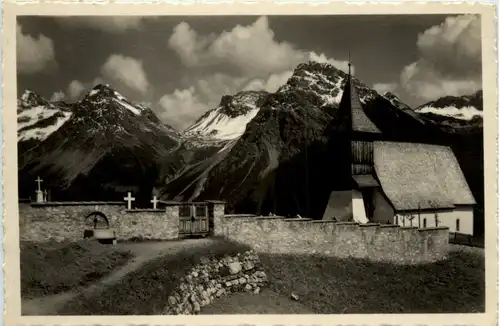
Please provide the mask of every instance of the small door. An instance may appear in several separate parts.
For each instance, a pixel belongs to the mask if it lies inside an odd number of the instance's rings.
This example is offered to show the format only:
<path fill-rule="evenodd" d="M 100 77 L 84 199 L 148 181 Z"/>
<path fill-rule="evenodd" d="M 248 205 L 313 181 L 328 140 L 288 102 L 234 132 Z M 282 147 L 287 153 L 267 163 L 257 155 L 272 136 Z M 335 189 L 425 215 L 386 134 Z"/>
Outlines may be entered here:
<path fill-rule="evenodd" d="M 180 235 L 186 236 L 193 235 L 204 235 L 208 234 L 209 230 L 208 215 L 208 209 L 207 205 L 201 204 L 186 204 L 180 206 L 179 215 L 179 231 Z"/>

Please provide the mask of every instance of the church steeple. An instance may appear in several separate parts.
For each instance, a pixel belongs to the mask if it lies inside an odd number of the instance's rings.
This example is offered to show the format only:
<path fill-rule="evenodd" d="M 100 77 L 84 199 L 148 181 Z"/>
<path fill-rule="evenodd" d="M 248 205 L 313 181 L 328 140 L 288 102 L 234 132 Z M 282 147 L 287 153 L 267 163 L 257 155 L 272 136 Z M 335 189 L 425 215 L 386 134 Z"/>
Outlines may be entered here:
<path fill-rule="evenodd" d="M 351 126 L 353 132 L 367 133 L 374 134 L 379 134 L 380 130 L 376 126 L 366 115 L 363 108 L 363 104 L 360 100 L 356 87 L 352 78 L 352 64 L 349 51 L 348 68 L 348 74 L 346 83 L 345 83 L 343 95 L 339 105 L 341 112 L 348 115 Z"/>
<path fill-rule="evenodd" d="M 348 77 L 350 81 L 351 75 L 351 61 L 350 56 L 350 52 L 349 50 L 348 61 Z"/>

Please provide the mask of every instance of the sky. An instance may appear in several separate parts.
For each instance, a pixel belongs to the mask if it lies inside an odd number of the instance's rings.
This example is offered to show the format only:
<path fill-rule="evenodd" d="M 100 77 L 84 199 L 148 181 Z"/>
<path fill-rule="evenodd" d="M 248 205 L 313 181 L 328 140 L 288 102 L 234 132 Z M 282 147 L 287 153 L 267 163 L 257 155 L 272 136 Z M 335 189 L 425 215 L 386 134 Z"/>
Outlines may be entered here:
<path fill-rule="evenodd" d="M 349 55 L 357 78 L 380 92 L 392 91 L 413 108 L 446 95 L 458 96 L 472 94 L 481 88 L 482 77 L 480 17 L 471 15 L 364 15 L 326 16 L 158 16 L 152 17 L 130 16 L 67 16 L 63 17 L 27 16 L 18 18 L 16 42 L 17 51 L 18 95 L 29 89 L 48 99 L 71 102 L 81 99 L 89 89 L 99 83 L 107 83 L 132 101 L 149 105 L 162 120 L 180 130 L 185 129 L 204 113 L 218 105 L 222 96 L 244 90 L 265 90 L 273 92 L 289 78 L 297 64 L 311 60 L 330 63 L 345 71 Z"/>

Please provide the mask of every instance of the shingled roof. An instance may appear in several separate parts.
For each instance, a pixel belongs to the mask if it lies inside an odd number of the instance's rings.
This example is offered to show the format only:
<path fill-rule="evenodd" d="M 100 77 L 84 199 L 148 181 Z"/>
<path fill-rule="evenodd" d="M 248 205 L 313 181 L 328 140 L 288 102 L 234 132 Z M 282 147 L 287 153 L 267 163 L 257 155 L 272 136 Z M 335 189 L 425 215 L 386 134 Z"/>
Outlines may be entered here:
<path fill-rule="evenodd" d="M 474 205 L 475 201 L 456 158 L 450 147 L 416 143 L 389 142 L 375 141 L 374 146 L 374 163 L 375 171 L 380 182 L 382 189 L 396 211 L 408 211 L 422 209 L 437 209 L 452 208 L 456 205 Z"/>
<path fill-rule="evenodd" d="M 369 133 L 381 133 L 377 127 L 367 116 L 364 111 L 363 106 L 359 98 L 358 93 L 354 84 L 349 76 L 344 89 L 344 94 L 350 97 L 348 102 L 350 105 L 351 113 L 352 129 L 353 131 Z"/>

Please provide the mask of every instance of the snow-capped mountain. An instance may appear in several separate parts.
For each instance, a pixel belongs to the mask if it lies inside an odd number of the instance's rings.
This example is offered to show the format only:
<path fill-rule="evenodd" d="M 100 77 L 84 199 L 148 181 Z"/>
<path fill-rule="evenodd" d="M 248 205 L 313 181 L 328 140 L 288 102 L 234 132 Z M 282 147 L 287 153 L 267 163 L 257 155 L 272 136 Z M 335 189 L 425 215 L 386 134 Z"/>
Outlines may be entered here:
<path fill-rule="evenodd" d="M 474 94 L 466 96 L 458 96 L 460 97 L 450 96 L 442 97 L 437 100 L 426 103 L 418 107 L 415 111 L 421 114 L 430 116 L 434 115 L 469 121 L 474 119 L 483 118 L 483 96 L 482 91 L 479 91 Z"/>
<path fill-rule="evenodd" d="M 286 84 L 278 89 L 277 93 L 286 93 L 298 88 L 316 95 L 319 99 L 321 106 L 338 106 L 342 97 L 343 87 L 347 79 L 347 74 L 327 63 L 308 62 L 298 65 L 293 74 L 289 79 Z M 356 78 L 352 77 L 353 81 L 357 88 L 360 101 L 364 103 L 371 101 L 378 95 L 376 91 L 367 87 Z"/>
<path fill-rule="evenodd" d="M 47 181 L 46 186 L 57 192 L 60 198 L 69 198 L 73 197 L 90 199 L 96 196 L 109 196 L 121 199 L 123 189 L 139 189 L 143 183 L 154 183 L 157 177 L 154 173 L 161 159 L 180 146 L 181 136 L 170 127 L 161 122 L 149 108 L 135 105 L 109 86 L 100 84 L 91 89 L 80 101 L 69 105 L 65 112 L 60 104 L 50 103 L 32 92 L 26 93 L 21 96 L 18 112 L 19 117 L 25 117 L 27 112 L 39 112 L 35 117 L 39 120 L 31 125 L 31 130 L 42 121 L 45 129 L 51 131 L 38 138 L 38 142 L 29 147 L 24 145 L 25 141 L 18 141 L 20 191 L 26 198 L 32 191 L 32 179 L 41 174 Z M 49 119 L 59 112 L 66 114 L 63 123 L 56 119 Z M 18 134 L 25 135 L 27 129 L 20 129 Z M 149 188 L 147 196 L 151 195 Z"/>
<path fill-rule="evenodd" d="M 392 105 L 400 109 L 405 110 L 411 110 L 411 108 L 401 100 L 398 96 L 393 93 L 389 92 L 385 92 L 382 96 L 391 102 Z"/>
<path fill-rule="evenodd" d="M 280 203 L 276 209 L 284 213 L 287 209 L 291 211 L 304 208 L 304 176 L 305 166 L 304 149 L 308 147 L 308 155 L 311 187 L 322 190 L 325 186 L 324 171 L 331 169 L 326 162 L 328 141 L 330 131 L 336 128 L 335 116 L 342 98 L 344 85 L 348 79 L 347 74 L 331 65 L 311 62 L 299 65 L 287 82 L 274 93 L 266 94 L 256 101 L 254 97 L 248 98 L 250 105 L 237 104 L 239 108 L 243 107 L 254 116 L 246 125 L 243 134 L 220 149 L 210 159 L 204 158 L 196 163 L 191 161 L 188 168 L 172 177 L 167 177 L 162 192 L 165 199 L 187 200 L 220 198 L 228 201 L 228 208 L 238 212 L 255 213 L 264 212 L 271 208 L 272 196 L 280 196 Z M 410 133 L 415 126 L 419 128 L 423 125 L 390 103 L 354 77 L 353 81 L 361 102 L 380 111 L 380 120 L 392 125 L 386 127 L 401 133 Z M 208 113 L 195 126 L 200 125 L 221 108 L 220 107 Z M 230 97 L 225 97 L 221 103 L 234 103 Z M 399 121 L 399 126 L 395 129 L 392 121 Z M 254 107 L 256 102 L 258 109 L 256 113 Z M 415 134 L 422 134 L 420 128 Z M 321 199 L 323 194 L 318 194 Z M 375 105 L 370 104 L 377 101 Z"/>
<path fill-rule="evenodd" d="M 335 164 L 340 158 L 330 150 L 329 143 L 339 126 L 338 113 L 345 84 L 348 79 L 347 74 L 328 64 L 309 62 L 297 66 L 289 80 L 274 93 L 247 91 L 222 97 L 220 104 L 206 113 L 184 132 L 180 133 L 161 122 L 147 105 L 133 103 L 108 85 L 98 85 L 88 92 L 81 101 L 70 104 L 49 102 L 33 93 L 20 97 L 18 111 L 20 121 L 19 134 L 24 136 L 29 128 L 52 126 L 51 121 L 58 122 L 44 133 L 37 133 L 37 143 L 27 148 L 21 135 L 19 145 L 20 190 L 26 198 L 33 190 L 33 181 L 39 174 L 50 189 L 60 189 L 57 198 L 76 200 L 121 200 L 125 191 L 133 191 L 138 203 L 142 200 L 148 208 L 153 186 L 162 199 L 187 200 L 226 199 L 230 211 L 245 213 L 303 214 L 306 204 L 311 206 L 311 218 L 322 214 L 323 205 L 337 179 Z M 383 133 L 394 139 L 425 141 L 435 140 L 448 144 L 456 144 L 457 156 L 469 181 L 477 179 L 476 171 L 482 171 L 477 165 L 482 134 L 478 128 L 472 128 L 473 132 L 453 138 L 464 129 L 452 127 L 453 133 L 448 133 L 449 126 L 429 118 L 429 114 L 415 112 L 395 96 L 388 94 L 380 95 L 356 78 L 351 80 L 367 115 Z M 476 198 L 480 198 L 481 184 L 473 185 Z M 312 202 L 306 203 L 306 193 Z"/>
<path fill-rule="evenodd" d="M 45 139 L 52 133 L 61 127 L 72 115 L 72 111 L 70 106 L 63 102 L 50 103 L 35 93 L 29 90 L 26 90 L 18 101 L 18 115 L 17 119 L 18 141 L 26 141 L 30 140 L 41 141 Z"/>
<path fill-rule="evenodd" d="M 345 73 L 328 64 L 310 62 L 299 65 L 287 82 L 274 93 L 249 99 L 249 105 L 239 102 L 237 108 L 248 108 L 242 115 L 249 113 L 254 116 L 246 125 L 242 135 L 227 142 L 224 146 L 206 153 L 193 160 L 192 155 L 182 154 L 183 158 L 190 158 L 190 162 L 176 169 L 176 175 L 164 176 L 165 185 L 160 189 L 164 199 L 188 200 L 219 199 L 226 200 L 229 211 L 244 213 L 266 213 L 272 211 L 277 214 L 304 213 L 306 193 L 310 195 L 310 217 L 323 215 L 323 206 L 336 182 L 335 165 L 339 158 L 329 152 L 329 139 L 338 127 L 336 116 L 347 78 Z M 454 143 L 454 135 L 444 136 L 445 130 L 423 118 L 398 98 L 390 94 L 381 95 L 353 77 L 353 83 L 366 112 L 384 133 L 394 139 L 447 142 Z M 189 131 L 209 125 L 207 121 L 229 121 L 215 118 L 221 111 L 222 104 L 201 118 Z M 478 148 L 475 135 L 467 135 L 459 141 L 458 151 L 470 147 L 475 154 Z M 477 162 L 468 158 L 477 156 L 466 154 L 463 169 L 469 179 L 477 179 L 474 166 Z M 233 103 L 231 97 L 226 97 L 221 103 Z M 332 172 L 331 184 L 326 177 L 327 171 Z M 219 127 L 217 133 L 223 134 L 224 127 Z M 306 169 L 309 186 L 306 190 Z M 206 134 L 215 129 L 206 128 Z M 241 122 L 238 130 L 243 130 Z M 253 108 L 256 102 L 258 110 Z"/>
<path fill-rule="evenodd" d="M 184 131 L 185 136 L 199 137 L 217 140 L 229 140 L 236 139 L 244 133 L 246 126 L 256 115 L 260 109 L 258 105 L 259 101 L 269 93 L 262 91 L 242 91 L 233 96 L 227 95 L 222 97 L 221 101 L 218 107 L 207 112 L 196 121 L 196 122 Z"/>

